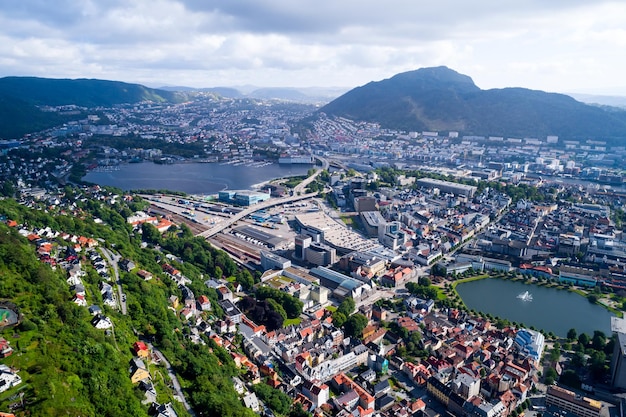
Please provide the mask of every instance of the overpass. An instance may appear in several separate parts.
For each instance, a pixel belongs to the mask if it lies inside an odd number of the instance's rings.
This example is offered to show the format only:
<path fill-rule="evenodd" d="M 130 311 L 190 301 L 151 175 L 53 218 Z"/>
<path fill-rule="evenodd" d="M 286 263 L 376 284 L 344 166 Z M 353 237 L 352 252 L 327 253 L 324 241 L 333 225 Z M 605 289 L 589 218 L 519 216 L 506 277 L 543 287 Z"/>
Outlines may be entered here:
<path fill-rule="evenodd" d="M 297 195 L 273 199 L 261 202 L 238 213 L 230 218 L 223 221 L 209 229 L 195 236 L 198 236 L 206 238 L 210 238 L 223 230 L 229 227 L 236 222 L 253 213 L 260 210 L 279 205 L 293 202 L 310 198 L 317 196 L 317 192 L 311 193 L 301 195 Z"/>
<path fill-rule="evenodd" d="M 311 182 L 315 180 L 320 173 L 324 170 L 327 170 L 329 167 L 329 162 L 325 159 L 318 156 L 312 156 L 316 159 L 320 161 L 322 164 L 321 170 L 320 168 L 315 167 L 315 172 L 310 176 L 294 187 L 294 194 L 302 193 Z"/>
<path fill-rule="evenodd" d="M 230 218 L 223 221 L 209 229 L 197 235 L 205 238 L 209 238 L 229 227 L 236 222 L 257 211 L 283 204 L 315 197 L 318 193 L 317 192 L 305 194 L 301 194 L 311 182 L 320 174 L 322 170 L 328 169 L 329 165 L 327 160 L 317 156 L 313 156 L 322 163 L 322 168 L 316 168 L 315 172 L 296 186 L 293 191 L 293 195 L 291 196 L 273 199 L 258 203 L 238 213 Z"/>

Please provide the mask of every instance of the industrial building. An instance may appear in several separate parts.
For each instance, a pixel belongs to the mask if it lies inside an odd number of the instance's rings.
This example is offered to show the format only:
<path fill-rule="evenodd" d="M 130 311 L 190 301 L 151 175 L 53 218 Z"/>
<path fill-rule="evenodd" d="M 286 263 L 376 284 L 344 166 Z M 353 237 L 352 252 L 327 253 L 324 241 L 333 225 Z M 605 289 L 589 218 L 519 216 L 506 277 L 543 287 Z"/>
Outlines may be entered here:
<path fill-rule="evenodd" d="M 409 240 L 408 234 L 402 230 L 402 223 L 395 221 L 393 222 L 387 222 L 379 224 L 378 229 L 378 238 L 380 243 L 384 246 L 393 250 L 397 250 Z"/>
<path fill-rule="evenodd" d="M 270 199 L 270 194 L 266 193 L 244 190 L 225 190 L 218 193 L 218 197 L 219 201 L 224 202 L 229 204 L 233 204 L 243 206 L 250 206 Z"/>
<path fill-rule="evenodd" d="M 300 234 L 311 236 L 312 241 L 328 244 L 336 249 L 338 253 L 343 254 L 357 250 L 362 251 L 372 250 L 382 246 L 368 239 L 364 239 L 361 235 L 339 224 L 333 219 L 322 212 L 309 213 L 299 214 L 295 216 L 296 224 Z"/>
<path fill-rule="evenodd" d="M 371 285 L 365 283 L 324 267 L 316 267 L 310 270 L 311 275 L 320 279 L 320 284 L 332 291 L 332 295 L 337 299 L 342 300 L 347 297 L 351 297 L 356 300 L 360 300 L 365 295 L 369 293 L 372 289 Z"/>
<path fill-rule="evenodd" d="M 377 204 L 376 198 L 371 196 L 363 196 L 354 198 L 354 206 L 355 210 L 359 213 L 366 211 L 376 211 L 377 209 L 376 202 Z"/>
<path fill-rule="evenodd" d="M 446 193 L 450 193 L 471 198 L 473 197 L 478 187 L 468 185 L 435 179 L 427 178 L 421 178 L 416 181 L 417 187 L 434 188 L 438 188 L 442 192 Z"/>
<path fill-rule="evenodd" d="M 240 226 L 234 229 L 235 235 L 240 235 L 246 239 L 251 241 L 254 243 L 258 242 L 266 246 L 271 249 L 276 248 L 284 248 L 289 246 L 289 241 L 286 239 L 272 234 L 251 226 L 246 225 Z"/>

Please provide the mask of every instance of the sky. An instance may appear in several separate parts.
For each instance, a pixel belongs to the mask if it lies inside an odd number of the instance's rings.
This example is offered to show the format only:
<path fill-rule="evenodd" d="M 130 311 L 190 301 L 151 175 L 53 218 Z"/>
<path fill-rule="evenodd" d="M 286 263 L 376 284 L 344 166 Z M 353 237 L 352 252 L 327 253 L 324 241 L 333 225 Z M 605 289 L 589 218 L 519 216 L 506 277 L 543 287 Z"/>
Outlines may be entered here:
<path fill-rule="evenodd" d="M 150 86 L 181 86 L 202 87 L 251 85 L 269 87 L 354 87 L 419 68 L 444 65 L 471 77 L 480 88 L 522 87 L 557 92 L 626 95 L 626 82 L 622 76 L 626 67 L 626 2 L 593 0 L 223 0 L 5 0 L 0 11 L 0 76 L 35 76 L 55 78 L 96 78 L 140 83 Z"/>

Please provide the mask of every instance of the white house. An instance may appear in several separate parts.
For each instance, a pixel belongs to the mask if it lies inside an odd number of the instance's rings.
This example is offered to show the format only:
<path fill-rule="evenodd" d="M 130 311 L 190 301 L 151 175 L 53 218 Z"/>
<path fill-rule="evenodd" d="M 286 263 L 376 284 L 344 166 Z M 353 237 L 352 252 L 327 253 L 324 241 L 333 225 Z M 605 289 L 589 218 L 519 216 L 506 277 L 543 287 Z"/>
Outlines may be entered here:
<path fill-rule="evenodd" d="M 10 369 L 7 365 L 2 364 L 0 367 L 0 392 L 4 392 L 12 387 L 19 385 L 22 381 L 20 376 L 15 372 Z"/>

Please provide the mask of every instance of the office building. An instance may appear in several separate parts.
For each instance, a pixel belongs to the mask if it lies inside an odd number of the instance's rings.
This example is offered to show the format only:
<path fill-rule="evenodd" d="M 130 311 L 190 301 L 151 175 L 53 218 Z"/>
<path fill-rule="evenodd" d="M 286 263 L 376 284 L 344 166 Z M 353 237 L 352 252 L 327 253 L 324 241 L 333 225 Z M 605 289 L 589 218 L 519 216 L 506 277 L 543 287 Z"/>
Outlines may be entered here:
<path fill-rule="evenodd" d="M 311 245 L 312 241 L 312 237 L 307 235 L 301 234 L 295 237 L 295 249 L 294 256 L 296 259 L 303 260 L 305 259 L 305 252 L 307 248 Z"/>
<path fill-rule="evenodd" d="M 546 406 L 554 406 L 560 409 L 574 414 L 581 417 L 599 417 L 601 409 L 601 402 L 577 394 L 573 392 L 557 386 L 548 386 L 546 397 Z"/>

